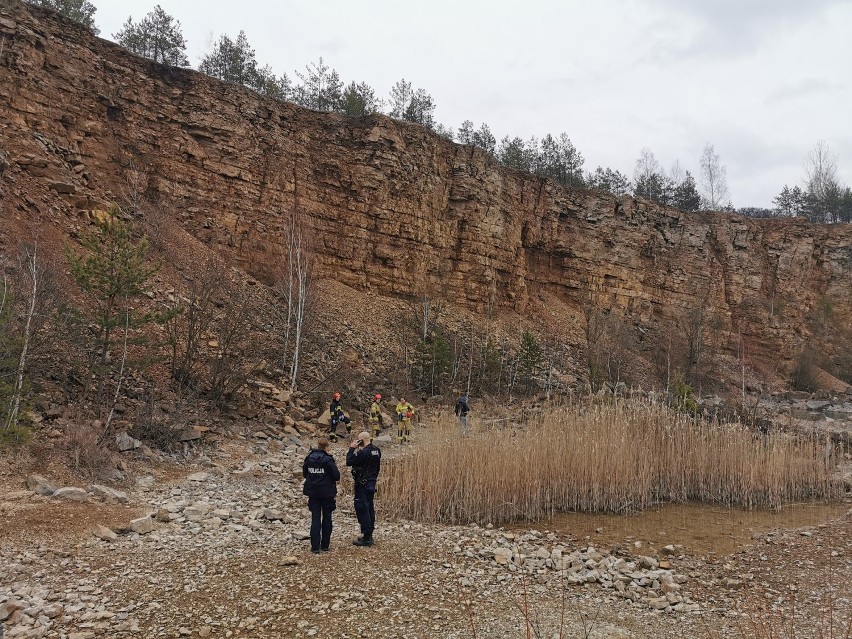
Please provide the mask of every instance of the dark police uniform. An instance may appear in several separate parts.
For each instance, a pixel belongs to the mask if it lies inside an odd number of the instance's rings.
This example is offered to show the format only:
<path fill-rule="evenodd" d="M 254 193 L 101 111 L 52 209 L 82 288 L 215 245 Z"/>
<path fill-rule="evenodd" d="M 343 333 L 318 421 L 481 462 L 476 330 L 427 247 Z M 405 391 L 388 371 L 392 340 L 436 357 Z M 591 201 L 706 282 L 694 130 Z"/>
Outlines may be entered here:
<path fill-rule="evenodd" d="M 303 492 L 308 498 L 308 507 L 312 515 L 310 534 L 312 551 L 328 550 L 332 531 L 332 513 L 336 507 L 337 483 L 340 479 L 340 472 L 333 457 L 325 451 L 320 449 L 314 449 L 306 457 L 303 464 L 303 475 L 305 479 Z"/>
<path fill-rule="evenodd" d="M 381 453 L 379 448 L 370 443 L 359 451 L 352 448 L 347 451 L 346 465 L 351 467 L 355 486 L 354 506 L 363 537 L 355 541 L 356 545 L 372 545 L 372 535 L 374 530 L 375 518 L 374 498 L 376 491 L 377 479 L 380 471 Z"/>

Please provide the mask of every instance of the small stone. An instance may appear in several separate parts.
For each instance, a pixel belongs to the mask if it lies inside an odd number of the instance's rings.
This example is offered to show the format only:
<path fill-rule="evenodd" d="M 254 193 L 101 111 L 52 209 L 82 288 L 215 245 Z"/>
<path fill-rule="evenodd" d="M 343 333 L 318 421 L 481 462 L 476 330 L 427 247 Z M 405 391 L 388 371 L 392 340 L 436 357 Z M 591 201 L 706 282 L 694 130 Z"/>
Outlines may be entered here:
<path fill-rule="evenodd" d="M 36 474 L 30 474 L 26 480 L 26 485 L 28 489 L 39 495 L 50 496 L 57 490 L 57 487 L 44 477 Z"/>
<path fill-rule="evenodd" d="M 261 515 L 262 518 L 270 521 L 283 520 L 285 519 L 285 515 L 281 510 L 266 508 L 268 509 L 264 509 Z"/>
<path fill-rule="evenodd" d="M 663 546 L 661 550 L 661 553 L 666 556 L 676 555 L 677 551 L 674 545 L 668 544 L 670 545 Z"/>
<path fill-rule="evenodd" d="M 294 566 L 299 565 L 299 561 L 297 557 L 293 556 L 283 556 L 279 562 L 279 566 Z"/>
<path fill-rule="evenodd" d="M 140 448 L 142 445 L 141 441 L 132 437 L 126 432 L 123 431 L 116 434 L 116 446 L 120 452 L 124 452 Z"/>
<path fill-rule="evenodd" d="M 11 600 L 0 605 L 0 622 L 6 621 L 12 614 L 19 610 L 23 610 L 26 606 L 23 601 L 15 600 Z"/>
<path fill-rule="evenodd" d="M 50 182 L 47 187 L 61 194 L 74 194 L 76 189 L 75 185 L 71 183 L 63 182 Z"/>
<path fill-rule="evenodd" d="M 130 529 L 141 535 L 149 533 L 156 529 L 152 517 L 147 516 L 141 518 L 135 519 L 130 522 Z"/>
<path fill-rule="evenodd" d="M 128 501 L 128 497 L 125 492 L 110 488 L 109 487 L 97 484 L 93 484 L 88 487 L 89 492 L 103 498 L 108 501 L 121 503 L 125 503 Z"/>
<path fill-rule="evenodd" d="M 107 527 L 102 525 L 98 525 L 92 530 L 92 534 L 97 538 L 111 543 L 117 541 L 118 535 L 114 531 Z"/>
<path fill-rule="evenodd" d="M 52 495 L 54 498 L 81 502 L 88 501 L 89 496 L 87 492 L 81 488 L 73 487 L 64 487 L 56 490 Z"/>
<path fill-rule="evenodd" d="M 152 488 L 155 484 L 155 480 L 154 476 L 150 475 L 146 475 L 136 479 L 136 484 L 139 488 L 146 489 Z"/>
<path fill-rule="evenodd" d="M 203 482 L 207 481 L 210 477 L 210 473 L 205 472 L 201 471 L 189 475 L 186 479 L 189 481 L 198 482 Z"/>
<path fill-rule="evenodd" d="M 210 626 L 204 626 L 199 629 L 197 634 L 200 638 L 205 639 L 212 636 L 213 628 Z"/>

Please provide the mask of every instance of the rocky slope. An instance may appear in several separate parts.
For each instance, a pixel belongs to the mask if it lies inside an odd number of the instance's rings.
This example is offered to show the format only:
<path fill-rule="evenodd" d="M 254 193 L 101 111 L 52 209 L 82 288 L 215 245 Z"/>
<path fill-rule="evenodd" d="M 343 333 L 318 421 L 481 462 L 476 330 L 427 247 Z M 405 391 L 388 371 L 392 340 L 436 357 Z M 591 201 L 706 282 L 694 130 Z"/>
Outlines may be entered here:
<path fill-rule="evenodd" d="M 652 351 L 674 329 L 682 332 L 697 312 L 713 329 L 713 347 L 733 357 L 743 344 L 754 366 L 786 376 L 805 343 L 823 341 L 826 352 L 834 335 L 814 318 L 830 316 L 833 327 L 852 322 L 852 227 L 813 226 L 801 220 L 750 220 L 723 214 L 687 214 L 637 199 L 563 188 L 557 184 L 499 166 L 478 149 L 449 142 L 421 128 L 378 115 L 360 119 L 315 112 L 268 99 L 189 70 L 166 68 L 135 56 L 54 15 L 11 0 L 0 0 L 0 148 L 8 157 L 0 235 L 7 242 L 37 234 L 74 235 L 90 214 L 114 199 L 132 200 L 165 214 L 188 234 L 263 281 L 271 280 L 280 258 L 282 229 L 294 211 L 310 226 L 322 274 L 350 286 L 391 296 L 426 294 L 442 297 L 480 312 L 490 309 L 539 314 L 550 327 L 580 342 L 584 306 L 615 310 L 645 350 Z"/>

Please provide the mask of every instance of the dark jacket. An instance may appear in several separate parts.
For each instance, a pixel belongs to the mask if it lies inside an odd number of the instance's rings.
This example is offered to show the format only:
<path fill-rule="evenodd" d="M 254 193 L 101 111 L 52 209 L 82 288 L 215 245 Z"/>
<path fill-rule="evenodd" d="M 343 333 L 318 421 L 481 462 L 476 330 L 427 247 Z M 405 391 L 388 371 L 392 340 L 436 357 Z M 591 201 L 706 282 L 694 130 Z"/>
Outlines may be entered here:
<path fill-rule="evenodd" d="M 337 493 L 336 482 L 340 480 L 340 473 L 332 456 L 321 449 L 313 449 L 306 457 L 303 464 L 303 475 L 305 479 L 303 493 L 309 497 L 322 499 L 334 497 Z"/>
<path fill-rule="evenodd" d="M 352 467 L 353 478 L 355 482 L 364 485 L 371 485 L 374 487 L 380 471 L 381 453 L 380 449 L 375 446 L 371 443 L 358 451 L 352 448 L 348 449 L 346 460 L 346 465 Z"/>
<path fill-rule="evenodd" d="M 466 396 L 461 396 L 458 401 L 455 408 L 455 414 L 458 416 L 466 416 L 470 410 L 469 404 Z"/>
<path fill-rule="evenodd" d="M 349 423 L 350 421 L 343 410 L 341 402 L 337 400 L 333 400 L 330 405 L 330 420 L 332 425 L 335 425 L 339 423 Z"/>

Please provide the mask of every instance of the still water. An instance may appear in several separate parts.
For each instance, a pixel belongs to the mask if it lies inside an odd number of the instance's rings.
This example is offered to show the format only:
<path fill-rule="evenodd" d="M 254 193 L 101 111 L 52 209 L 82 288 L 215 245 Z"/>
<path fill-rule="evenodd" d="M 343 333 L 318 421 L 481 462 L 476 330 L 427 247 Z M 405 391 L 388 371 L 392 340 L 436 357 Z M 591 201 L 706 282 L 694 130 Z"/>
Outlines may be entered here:
<path fill-rule="evenodd" d="M 666 504 L 656 509 L 629 515 L 611 515 L 580 513 L 568 513 L 559 515 L 547 522 L 542 522 L 534 527 L 569 534 L 577 540 L 587 539 L 595 545 L 610 546 L 618 544 L 634 546 L 637 541 L 649 554 L 656 548 L 669 544 L 681 544 L 687 553 L 695 555 L 728 555 L 753 542 L 753 536 L 779 529 L 795 529 L 817 525 L 842 516 L 849 510 L 849 503 L 811 503 L 790 505 L 778 511 L 754 510 L 750 511 L 690 503 L 685 504 Z"/>

